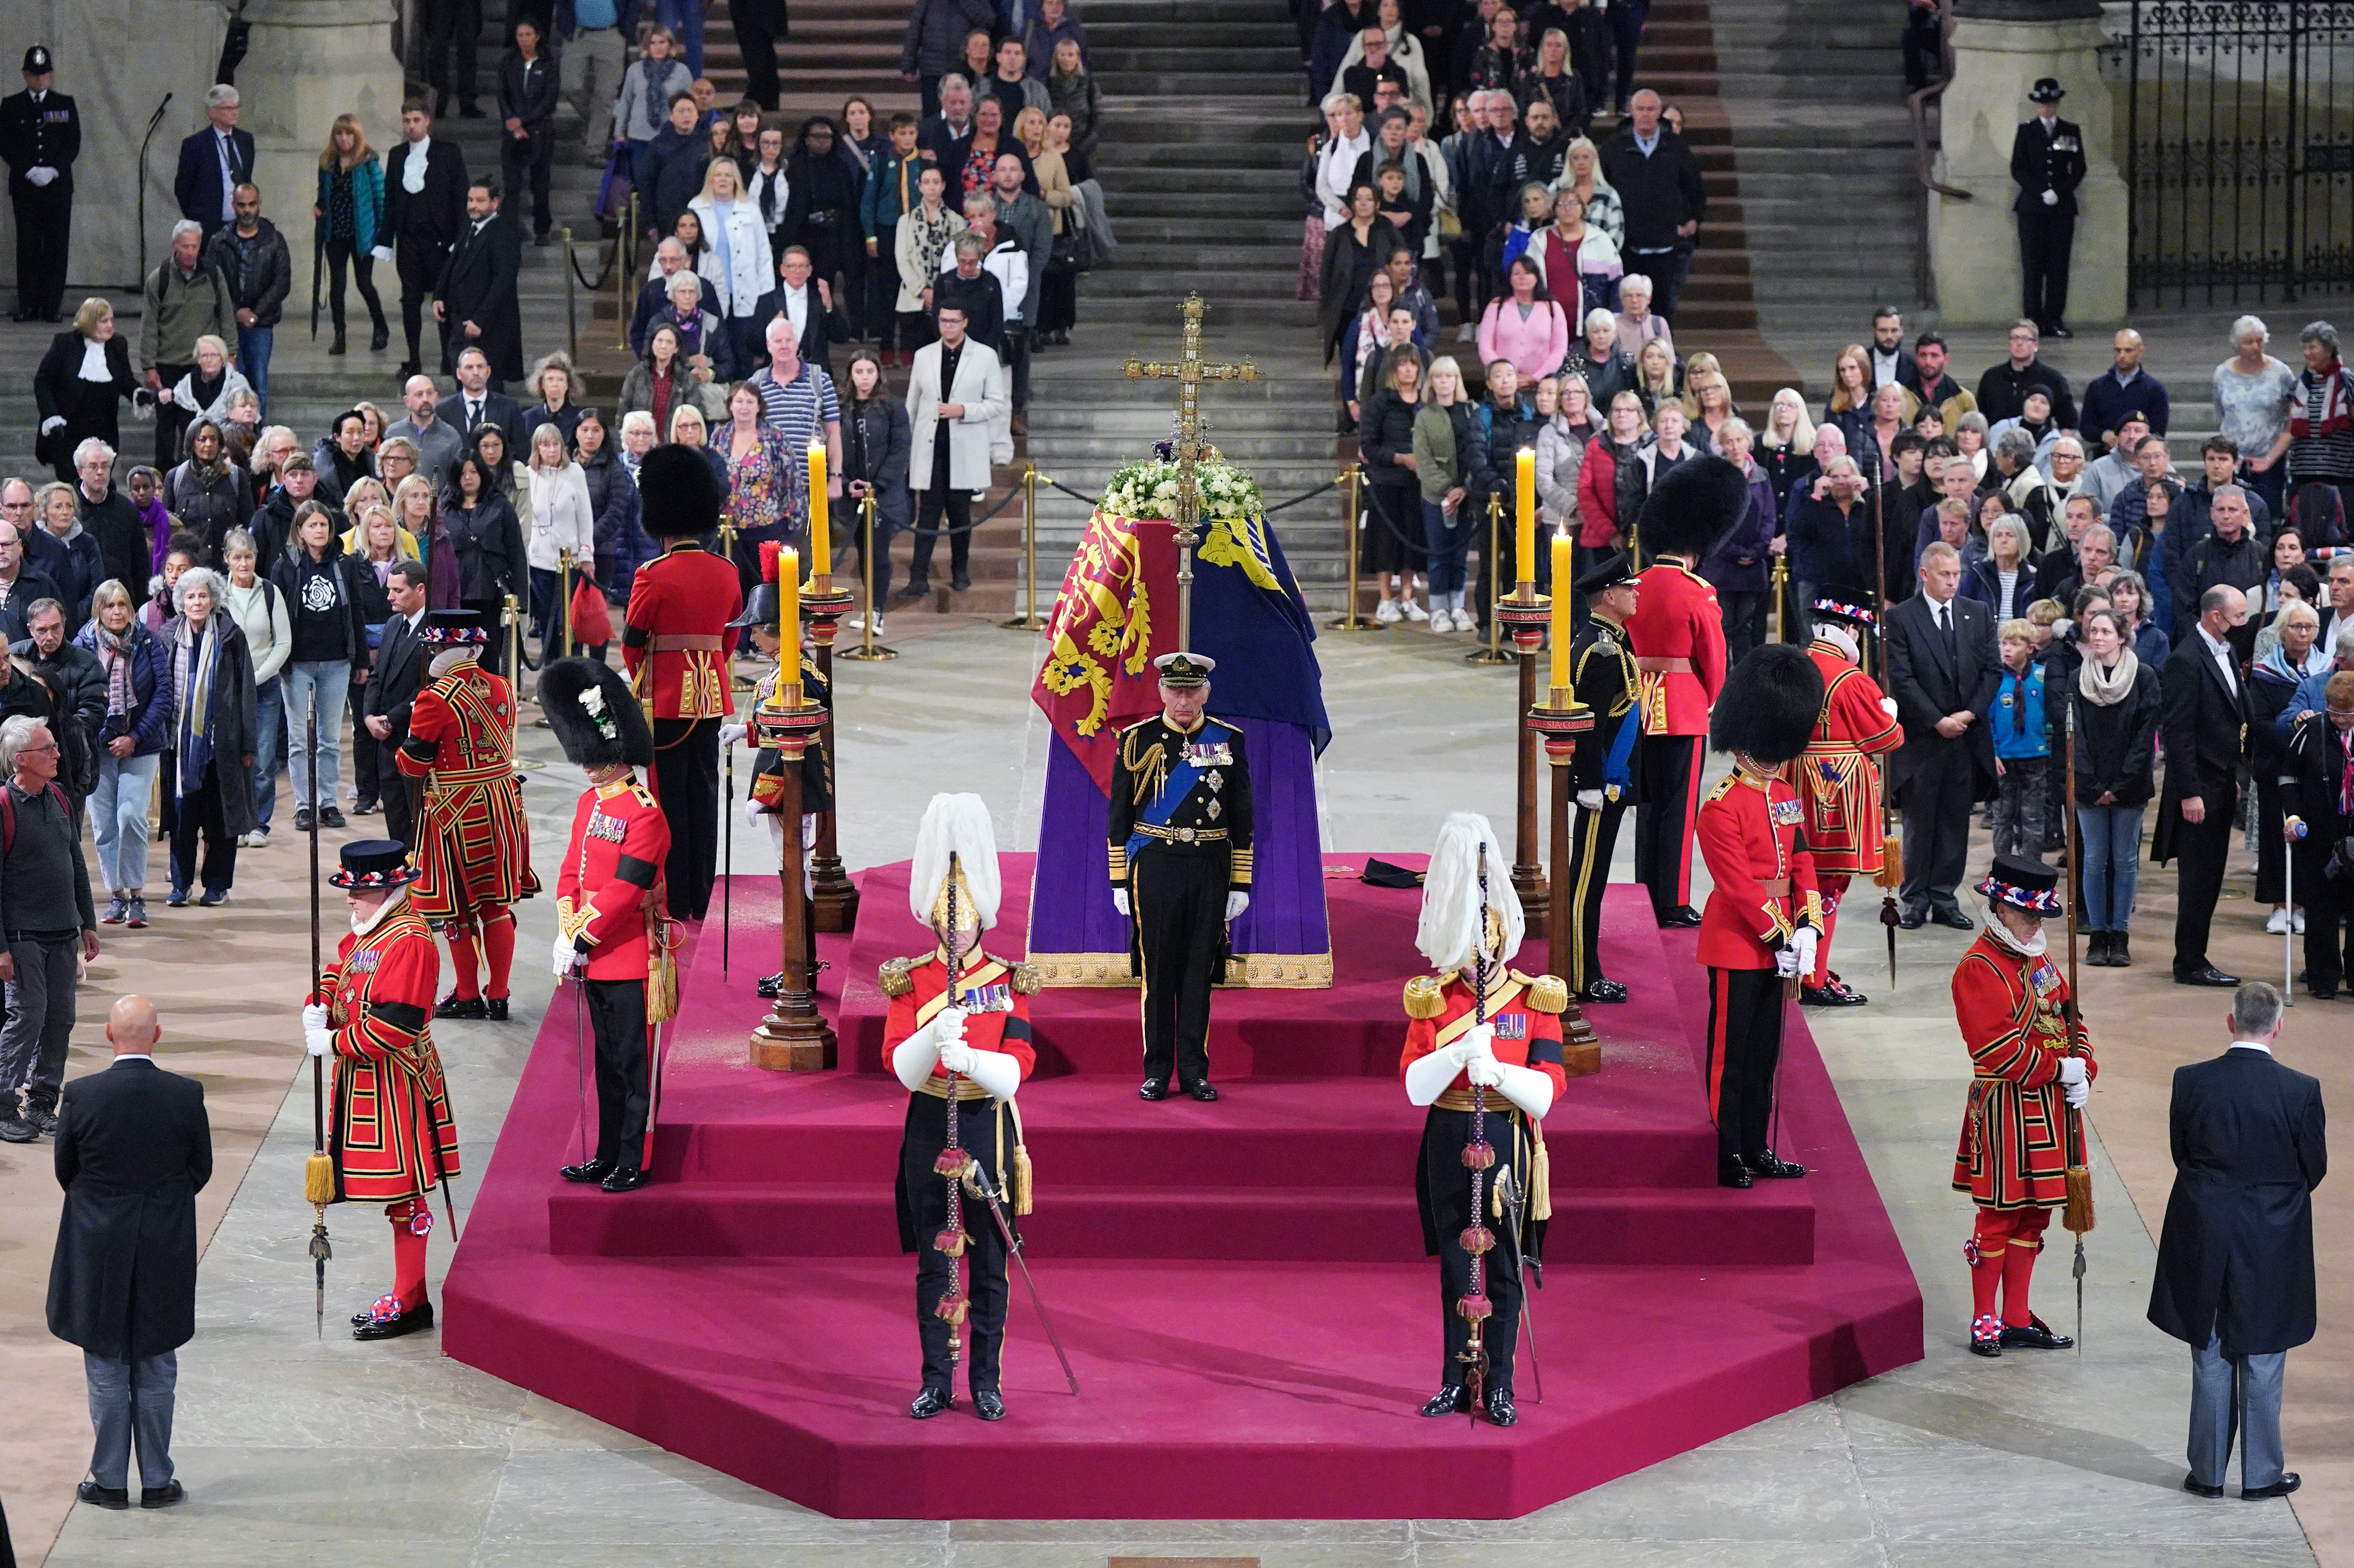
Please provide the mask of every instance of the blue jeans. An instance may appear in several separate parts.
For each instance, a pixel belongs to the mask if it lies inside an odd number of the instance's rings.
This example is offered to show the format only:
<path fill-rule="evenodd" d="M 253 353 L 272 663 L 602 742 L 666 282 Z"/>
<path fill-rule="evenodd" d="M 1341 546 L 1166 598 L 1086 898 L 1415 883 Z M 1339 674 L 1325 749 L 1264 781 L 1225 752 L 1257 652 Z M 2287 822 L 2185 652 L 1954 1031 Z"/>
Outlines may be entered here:
<path fill-rule="evenodd" d="M 698 0 L 656 0 L 655 20 L 673 33 L 681 43 L 684 59 L 693 77 L 704 76 L 704 9 Z"/>
<path fill-rule="evenodd" d="M 135 1438 L 143 1491 L 157 1491 L 172 1483 L 174 1469 L 169 1455 L 176 1379 L 176 1351 L 128 1361 L 103 1358 L 85 1351 L 85 1373 L 95 1442 L 89 1473 L 100 1487 L 119 1490 L 126 1489 L 131 1451 Z"/>
<path fill-rule="evenodd" d="M 2087 930 L 2122 932 L 2128 930 L 2135 902 L 2144 806 L 2078 806 L 2079 829 L 2084 842 L 2083 893 Z"/>
<path fill-rule="evenodd" d="M 161 754 L 121 758 L 102 750 L 97 784 L 90 805 L 102 884 L 109 893 L 143 888 L 149 843 L 148 808 L 161 760 Z"/>
<path fill-rule="evenodd" d="M 237 366 L 253 387 L 262 413 L 266 417 L 269 408 L 269 368 L 274 343 L 274 327 L 239 327 L 237 334 Z"/>
<path fill-rule="evenodd" d="M 1459 524 L 1449 526 L 1441 505 L 1425 500 L 1421 504 L 1427 555 L 1426 568 L 1428 590 L 1435 605 L 1440 595 L 1461 591 L 1466 586 L 1465 560 L 1469 542 L 1469 528 Z"/>
<path fill-rule="evenodd" d="M 342 724 L 348 699 L 351 667 L 345 660 L 288 662 L 282 675 L 293 798 L 298 809 L 313 805 L 313 780 L 308 744 L 308 719 L 315 701 L 318 716 L 318 769 L 316 804 L 321 810 L 337 806 Z"/>
<path fill-rule="evenodd" d="M 275 802 L 274 779 L 279 762 L 278 749 L 285 711 L 283 682 L 274 679 L 257 683 L 257 725 L 251 777 L 257 825 L 265 831 L 270 824 Z"/>

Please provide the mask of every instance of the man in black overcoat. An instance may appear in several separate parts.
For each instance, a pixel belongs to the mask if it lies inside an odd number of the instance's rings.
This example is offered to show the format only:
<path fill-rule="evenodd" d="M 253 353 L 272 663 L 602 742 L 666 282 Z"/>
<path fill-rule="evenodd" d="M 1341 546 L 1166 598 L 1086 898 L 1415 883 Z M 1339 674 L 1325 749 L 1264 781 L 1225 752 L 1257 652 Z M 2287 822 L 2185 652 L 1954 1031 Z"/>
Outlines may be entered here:
<path fill-rule="evenodd" d="M 2285 1496 L 2297 1489 L 2301 1478 L 2285 1468 L 2279 1419 L 2286 1351 L 2313 1340 L 2317 1323 L 2310 1194 L 2327 1174 L 2325 1118 L 2318 1081 L 2277 1062 L 2273 1054 L 2282 1032 L 2284 997 L 2269 984 L 2252 982 L 2237 991 L 2229 1022 L 2233 1044 L 2221 1056 L 2176 1069 L 2168 1130 L 2177 1173 L 2166 1213 L 2147 1318 L 2160 1330 L 2193 1347 L 2193 1382 L 2185 1491 L 2221 1498 L 2235 1429 L 2242 1447 L 2243 1496 L 2250 1499 Z"/>
<path fill-rule="evenodd" d="M 2247 598 L 2238 589 L 2219 584 L 2200 596 L 2198 622 L 2178 644 L 2163 670 L 2160 736 L 2167 762 L 2158 815 L 2154 827 L 2152 858 L 2159 863 L 2180 859 L 2172 978 L 2181 985 L 2236 987 L 2239 978 L 2218 970 L 2209 960 L 2207 946 L 2214 906 L 2221 889 L 2238 804 L 2238 768 L 2247 754 L 2247 735 L 2253 714 L 2246 680 L 2228 634 L 2248 620 Z"/>
<path fill-rule="evenodd" d="M 454 375 L 457 354 L 469 346 L 482 349 L 491 366 L 490 391 L 502 391 L 506 381 L 520 381 L 525 374 L 517 290 L 521 256 L 521 238 L 512 222 L 501 216 L 496 181 L 479 176 L 469 185 L 466 196 L 467 223 L 450 252 L 437 286 L 433 310 L 444 331 L 444 372 Z"/>
<path fill-rule="evenodd" d="M 466 172 L 462 149 L 445 137 L 436 141 L 430 99 L 418 97 L 404 103 L 402 112 L 403 142 L 387 154 L 384 180 L 384 215 L 376 231 L 377 257 L 391 249 L 401 286 L 401 302 L 407 355 L 398 373 L 404 378 L 421 372 L 420 340 L 424 302 L 438 286 L 451 246 L 465 228 Z M 451 330 L 445 323 L 440 334 L 446 350 Z M 419 186 L 413 194 L 408 187 L 413 178 Z M 421 161 L 421 173 L 409 166 Z"/>
<path fill-rule="evenodd" d="M 396 561 L 388 572 L 387 594 L 393 614 L 383 630 L 365 697 L 363 722 L 377 744 L 379 777 L 376 784 L 384 808 L 387 836 L 408 845 L 414 845 L 413 781 L 398 770 L 395 754 L 408 736 L 410 715 L 429 664 L 428 652 L 416 634 L 428 608 L 428 575 L 421 562 Z"/>
<path fill-rule="evenodd" d="M 1960 561 L 1956 550 L 1940 541 L 1924 550 L 1918 571 L 1922 591 L 1888 610 L 1886 638 L 1889 695 L 1896 702 L 1904 739 L 1891 766 L 1891 794 L 1903 811 L 1904 879 L 1901 923 L 1909 930 L 1931 921 L 1959 930 L 1972 930 L 1975 922 L 1959 908 L 1956 889 L 1966 869 L 1972 804 L 1991 793 L 1996 772 L 1986 717 L 1999 685 L 2002 669 L 1990 607 L 1959 596 Z"/>
<path fill-rule="evenodd" d="M 55 1169 L 65 1195 L 50 1277 L 46 1317 L 54 1336 L 82 1347 L 96 1440 L 88 1479 L 78 1488 L 80 1500 L 117 1510 L 128 1506 L 128 1463 L 136 1440 L 143 1509 L 171 1506 L 185 1495 L 169 1459 L 177 1348 L 192 1338 L 198 1246 L 194 1198 L 211 1175 L 213 1156 L 202 1088 L 196 1081 L 159 1068 L 152 1054 L 161 1033 L 154 1005 L 143 996 L 128 995 L 114 1003 L 105 1032 L 116 1055 L 110 1069 L 74 1080 L 67 1089 L 56 1133 Z"/>

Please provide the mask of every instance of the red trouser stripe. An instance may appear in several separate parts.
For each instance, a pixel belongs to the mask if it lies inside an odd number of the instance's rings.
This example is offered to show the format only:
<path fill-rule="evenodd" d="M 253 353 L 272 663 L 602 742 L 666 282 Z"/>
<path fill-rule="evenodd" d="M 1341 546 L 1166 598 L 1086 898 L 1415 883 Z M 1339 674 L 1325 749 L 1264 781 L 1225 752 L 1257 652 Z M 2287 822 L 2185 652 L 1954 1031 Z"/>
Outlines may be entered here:
<path fill-rule="evenodd" d="M 1702 779 L 1705 758 L 1705 737 L 1693 736 L 1688 742 L 1691 750 L 1680 834 L 1676 902 L 1680 906 L 1690 906 L 1691 902 L 1691 873 L 1696 837 L 1697 812 L 1701 799 Z"/>

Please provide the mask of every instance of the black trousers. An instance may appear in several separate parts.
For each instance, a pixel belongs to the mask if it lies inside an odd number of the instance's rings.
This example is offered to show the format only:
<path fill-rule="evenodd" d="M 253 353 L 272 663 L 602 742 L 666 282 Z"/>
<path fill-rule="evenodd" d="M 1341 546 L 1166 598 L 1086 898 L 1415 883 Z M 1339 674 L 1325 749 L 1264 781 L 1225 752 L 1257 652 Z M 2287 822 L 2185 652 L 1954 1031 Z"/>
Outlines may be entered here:
<path fill-rule="evenodd" d="M 48 320 L 60 313 L 67 278 L 72 203 L 72 192 L 62 178 L 46 187 L 27 188 L 12 196 L 18 248 L 17 281 L 17 311 L 26 319 Z"/>
<path fill-rule="evenodd" d="M 368 689 L 363 683 L 350 686 L 347 698 L 353 737 L 350 778 L 355 804 L 366 804 L 377 801 L 385 748 L 366 728 L 363 709 Z"/>
<path fill-rule="evenodd" d="M 1440 1265 L 1440 1302 L 1443 1324 L 1442 1385 L 1462 1385 L 1468 1379 L 1463 1357 L 1469 1342 L 1469 1324 L 1456 1308 L 1469 1285 L 1470 1255 L 1460 1246 L 1460 1233 L 1473 1223 L 1469 1171 L 1461 1162 L 1462 1150 L 1470 1143 L 1471 1113 L 1432 1107 L 1427 1115 L 1416 1185 L 1426 1217 L 1426 1241 L 1435 1238 Z M 1514 1274 L 1515 1241 L 1508 1222 L 1497 1219 L 1484 1194 L 1493 1191 L 1495 1180 L 1510 1169 L 1516 1191 L 1527 1191 L 1526 1155 L 1511 1104 L 1491 1092 L 1483 1133 L 1498 1157 L 1483 1181 L 1482 1222 L 1495 1234 L 1498 1245 L 1485 1255 L 1483 1287 L 1494 1308 L 1483 1330 L 1482 1342 L 1490 1361 L 1485 1388 L 1511 1391 L 1523 1291 Z"/>
<path fill-rule="evenodd" d="M 598 1113 L 596 1160 L 626 1170 L 640 1170 L 647 1154 L 646 1134 L 654 1096 L 642 980 L 584 980 L 586 1009 L 593 1033 Z"/>
<path fill-rule="evenodd" d="M 947 1101 L 918 1093 L 909 1097 L 897 1185 L 904 1241 L 917 1254 L 916 1304 L 925 1387 L 952 1393 L 955 1372 L 949 1348 L 950 1327 L 933 1309 L 949 1287 L 952 1262 L 933 1245 L 947 1224 L 947 1181 L 933 1166 L 946 1144 Z M 970 1302 L 961 1338 L 969 1387 L 975 1393 L 998 1391 L 1008 1301 L 1008 1249 L 986 1204 L 967 1192 L 961 1197 L 962 1229 L 969 1240 L 963 1257 Z M 995 1184 L 1002 1166 L 998 1102 L 983 1098 L 957 1101 L 960 1146 L 979 1160 Z"/>
<path fill-rule="evenodd" d="M 1718 1128 L 1720 1175 L 1728 1172 L 1736 1160 L 1767 1153 L 1775 1080 L 1782 1044 L 1786 983 L 1773 969 L 1735 969 L 1709 967 L 1711 990 L 1706 1080 L 1712 1118 Z"/>
<path fill-rule="evenodd" d="M 2304 949 L 2308 989 L 2336 991 L 2354 970 L 2354 877 L 2328 878 L 2325 872 L 2331 857 L 2331 846 L 2316 832 L 2296 847 L 2294 890 L 2306 917 Z"/>
<path fill-rule="evenodd" d="M 356 250 L 349 240 L 329 240 L 324 248 L 330 276 L 329 305 L 332 323 L 339 334 L 345 327 L 345 270 L 348 263 L 363 302 L 366 305 L 373 327 L 381 331 L 387 324 L 381 300 L 373 280 L 374 259 L 367 253 Z"/>
<path fill-rule="evenodd" d="M 1772 597 L 1770 588 L 1755 590 L 1734 590 L 1719 593 L 1729 666 L 1766 640 L 1767 614 Z"/>
<path fill-rule="evenodd" d="M 1598 956 L 1601 908 L 1620 824 L 1628 808 L 1624 801 L 1610 801 L 1599 811 L 1590 811 L 1582 806 L 1572 804 L 1571 886 L 1557 895 L 1569 920 L 1571 973 L 1565 977 L 1575 995 L 1603 976 Z"/>
<path fill-rule="evenodd" d="M 730 10 L 741 51 L 748 96 L 771 113 L 778 110 L 779 91 L 776 43 L 783 32 L 781 8 L 771 0 L 731 0 Z"/>
<path fill-rule="evenodd" d="M 2026 209 L 2017 214 L 2022 270 L 2022 315 L 2034 322 L 2048 334 L 2062 322 L 2067 304 L 2074 217 L 2041 207 L 2038 192 Z"/>
<path fill-rule="evenodd" d="M 419 348 L 425 304 L 437 287 L 447 248 L 423 232 L 412 231 L 399 236 L 396 248 L 396 270 L 401 287 L 401 309 L 408 362 L 422 363 Z M 445 324 L 439 330 L 441 342 L 446 346 L 449 329 Z M 439 353 L 435 364 L 446 359 L 446 353 Z"/>
<path fill-rule="evenodd" d="M 2179 820 L 2171 827 L 2178 858 L 2179 888 L 2173 968 L 2176 977 L 2197 973 L 2209 968 L 2208 943 L 2214 906 L 2223 884 L 2231 842 L 2236 828 L 2236 784 L 2227 781 L 2205 793 L 2205 821 L 2197 824 Z"/>
<path fill-rule="evenodd" d="M 504 605 L 503 599 L 462 599 L 460 607 L 477 612 L 488 635 L 488 641 L 480 650 L 477 662 L 482 669 L 513 681 L 515 673 L 508 669 L 508 630 L 504 623 Z"/>
<path fill-rule="evenodd" d="M 717 852 L 719 718 L 696 720 L 658 720 L 654 721 L 656 791 L 673 836 L 665 867 L 670 913 L 679 919 L 702 919 L 710 904 Z"/>
<path fill-rule="evenodd" d="M 199 786 L 177 800 L 169 826 L 170 880 L 175 890 L 188 890 L 196 885 L 199 870 L 204 892 L 227 892 L 233 885 L 239 846 L 236 837 L 228 832 L 225 821 L 220 762 L 216 759 L 207 762 Z M 244 769 L 233 768 L 228 788 L 246 788 Z M 201 867 L 198 863 L 199 836 L 203 842 Z M 166 782 L 175 788 L 176 779 Z"/>
<path fill-rule="evenodd" d="M 1903 799 L 1903 848 L 1906 875 L 1899 895 L 1904 910 L 1913 912 L 1959 908 L 1955 892 L 1966 871 L 1976 773 L 1968 754 L 1957 746 L 1931 759 L 1905 782 Z"/>
<path fill-rule="evenodd" d="M 968 576 L 971 535 L 971 494 L 968 492 L 948 488 L 945 461 L 937 463 L 931 485 L 917 493 L 918 505 L 908 588 L 918 594 L 928 588 L 931 556 L 940 535 L 943 510 L 951 531 L 949 536 L 952 578 L 962 578 Z M 947 439 L 941 438 L 938 447 L 945 451 Z"/>
<path fill-rule="evenodd" d="M 1643 736 L 1639 741 L 1645 799 L 1637 811 L 1636 876 L 1648 888 L 1656 918 L 1661 919 L 1691 902 L 1691 863 L 1702 761 L 1703 736 Z"/>
<path fill-rule="evenodd" d="M 1221 978 L 1226 948 L 1225 906 L 1231 877 L 1231 857 L 1225 843 L 1185 848 L 1151 843 L 1131 860 L 1129 887 L 1141 963 L 1144 1075 L 1189 1087 L 1209 1077 L 1206 1041 L 1213 984 Z"/>
<path fill-rule="evenodd" d="M 1013 410 L 1017 414 L 1025 412 L 1029 399 L 1032 358 L 1030 331 L 1024 323 L 1009 322 L 1004 325 L 998 349 L 1007 365 Z"/>
<path fill-rule="evenodd" d="M 1609 7 L 1606 15 L 1612 34 L 1615 53 L 1616 80 L 1613 103 L 1622 110 L 1631 99 L 1641 38 L 1648 14 L 1649 0 L 1625 0 Z"/>
<path fill-rule="evenodd" d="M 425 79 L 443 101 L 438 106 L 446 112 L 451 86 L 450 58 L 454 50 L 456 97 L 461 107 L 473 107 L 477 95 L 477 44 L 483 16 L 480 0 L 423 0 L 426 41 Z"/>
<path fill-rule="evenodd" d="M 414 846 L 415 810 L 410 780 L 398 771 L 396 759 L 398 747 L 389 742 L 378 743 L 378 770 L 376 786 L 384 812 L 386 835 L 406 845 Z"/>
<path fill-rule="evenodd" d="M 502 183 L 511 215 L 519 219 L 522 209 L 521 196 L 527 178 L 532 203 L 532 231 L 535 238 L 544 238 L 550 233 L 552 222 L 549 195 L 554 139 L 550 126 L 520 142 L 511 135 L 503 135 L 500 143 Z"/>

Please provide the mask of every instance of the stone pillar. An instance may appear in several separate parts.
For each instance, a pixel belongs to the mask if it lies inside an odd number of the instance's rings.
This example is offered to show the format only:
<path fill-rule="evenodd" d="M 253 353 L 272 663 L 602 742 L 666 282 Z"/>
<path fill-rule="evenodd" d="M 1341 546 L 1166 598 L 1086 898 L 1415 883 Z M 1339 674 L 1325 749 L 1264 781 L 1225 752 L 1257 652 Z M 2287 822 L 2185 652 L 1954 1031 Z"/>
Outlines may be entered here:
<path fill-rule="evenodd" d="M 256 182 L 262 193 L 264 215 L 283 233 L 294 265 L 282 334 L 307 333 L 313 259 L 313 218 L 319 156 L 336 116 L 356 114 L 380 158 L 398 142 L 400 106 L 406 87 L 400 61 L 392 52 L 392 29 L 398 9 L 392 0 L 251 0 L 243 14 L 251 24 L 249 52 L 236 73 L 241 99 L 240 124 L 256 137 Z"/>
<path fill-rule="evenodd" d="M 2078 192 L 2068 313 L 2073 324 L 2097 325 L 2122 322 L 2126 312 L 2127 190 L 2116 164 L 2113 97 L 2100 72 L 2098 50 L 2105 38 L 2100 0 L 1954 0 L 1956 73 L 1942 100 L 1943 150 L 1933 166 L 1939 182 L 1972 194 L 1968 201 L 1931 194 L 1931 256 L 1942 323 L 1956 325 L 2003 325 L 2020 316 L 2021 271 L 2012 204 L 2018 193 L 2009 175 L 2009 154 L 2016 128 L 2036 112 L 2026 95 L 2037 78 L 2053 77 L 2067 93 L 2060 112 L 2083 130 L 2088 172 Z"/>

